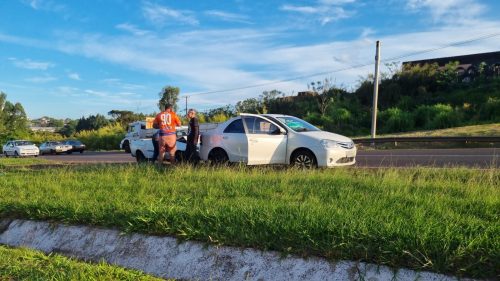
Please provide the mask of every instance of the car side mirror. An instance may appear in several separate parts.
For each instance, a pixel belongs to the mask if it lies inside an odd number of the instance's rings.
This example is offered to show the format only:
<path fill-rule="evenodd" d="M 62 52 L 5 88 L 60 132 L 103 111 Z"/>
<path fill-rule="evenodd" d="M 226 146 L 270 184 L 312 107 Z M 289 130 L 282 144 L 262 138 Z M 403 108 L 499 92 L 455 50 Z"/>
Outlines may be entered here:
<path fill-rule="evenodd" d="M 281 128 L 280 127 L 279 131 L 281 135 L 286 135 L 287 134 L 286 130 L 285 130 Z"/>

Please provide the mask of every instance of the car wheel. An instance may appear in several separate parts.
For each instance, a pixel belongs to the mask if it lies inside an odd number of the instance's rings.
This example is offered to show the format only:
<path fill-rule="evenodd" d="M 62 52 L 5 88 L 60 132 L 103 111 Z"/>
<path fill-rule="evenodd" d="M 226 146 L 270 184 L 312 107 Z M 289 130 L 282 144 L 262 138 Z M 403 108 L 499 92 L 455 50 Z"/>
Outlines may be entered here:
<path fill-rule="evenodd" d="M 226 152 L 222 149 L 215 149 L 211 151 L 208 157 L 208 159 L 212 164 L 219 165 L 227 164 L 229 161 L 229 159 Z"/>
<path fill-rule="evenodd" d="M 84 151 L 85 150 L 80 150 L 80 153 L 81 155 Z"/>
<path fill-rule="evenodd" d="M 126 153 L 130 153 L 131 152 L 130 147 L 130 145 L 128 141 L 125 141 L 123 145 L 123 149 L 124 149 Z"/>
<path fill-rule="evenodd" d="M 66 154 L 72 154 L 72 151 L 67 151 Z"/>
<path fill-rule="evenodd" d="M 14 155 L 15 157 L 19 157 L 19 155 L 17 151 L 15 151 Z"/>
<path fill-rule="evenodd" d="M 307 169 L 316 168 L 317 166 L 317 162 L 315 157 L 313 153 L 307 150 L 300 150 L 293 153 L 291 160 L 291 165 L 298 168 Z"/>
<path fill-rule="evenodd" d="M 178 162 L 179 163 L 184 161 L 183 152 L 178 150 L 175 153 L 175 158 L 176 162 Z"/>
<path fill-rule="evenodd" d="M 50 154 L 56 154 L 55 150 L 50 150 Z"/>
<path fill-rule="evenodd" d="M 141 151 L 137 151 L 136 154 L 136 161 L 139 163 L 143 163 L 148 161 L 148 160 Z"/>
<path fill-rule="evenodd" d="M 4 152 L 4 155 L 7 159 L 9 156 L 7 152 Z"/>

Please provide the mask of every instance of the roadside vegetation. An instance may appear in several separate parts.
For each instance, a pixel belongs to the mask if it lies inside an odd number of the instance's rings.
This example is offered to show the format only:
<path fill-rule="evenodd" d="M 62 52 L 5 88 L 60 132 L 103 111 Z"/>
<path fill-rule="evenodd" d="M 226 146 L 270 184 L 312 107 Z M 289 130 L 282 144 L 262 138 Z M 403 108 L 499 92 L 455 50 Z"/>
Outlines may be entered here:
<path fill-rule="evenodd" d="M 457 127 L 445 129 L 416 131 L 404 133 L 378 135 L 378 137 L 390 137 L 394 136 L 401 137 L 425 137 L 432 136 L 432 137 L 443 136 L 500 136 L 500 123 L 496 123 L 492 124 L 488 124 L 467 126 Z M 365 137 L 369 137 L 368 135 Z"/>
<path fill-rule="evenodd" d="M 229 245 L 279 251 L 304 256 L 320 256 L 335 260 L 360 260 L 379 264 L 479 278 L 494 278 L 500 274 L 500 173 L 499 169 L 479 170 L 460 168 L 443 169 L 423 168 L 393 169 L 336 169 L 305 171 L 295 169 L 238 167 L 214 168 L 170 167 L 158 168 L 147 165 L 107 166 L 109 165 L 57 168 L 34 171 L 11 171 L 0 175 L 0 217 L 58 221 L 64 223 L 116 227 L 126 232 L 138 232 L 157 235 L 173 235 L 181 239 L 192 239 L 220 245 Z"/>
<path fill-rule="evenodd" d="M 39 158 L 29 158 L 25 157 L 21 158 L 8 157 L 10 158 L 4 157 L 0 157 L 0 168 L 11 167 L 28 167 L 34 165 L 36 165 L 57 164 L 58 162 L 50 160 Z"/>
<path fill-rule="evenodd" d="M 110 265 L 103 262 L 96 264 L 83 262 L 61 256 L 62 255 L 54 254 L 47 255 L 41 252 L 27 249 L 15 249 L 6 247 L 0 245 L 0 280 L 98 280 L 128 280 L 132 281 L 139 280 L 163 280 L 163 279 L 152 277 L 136 271 Z"/>

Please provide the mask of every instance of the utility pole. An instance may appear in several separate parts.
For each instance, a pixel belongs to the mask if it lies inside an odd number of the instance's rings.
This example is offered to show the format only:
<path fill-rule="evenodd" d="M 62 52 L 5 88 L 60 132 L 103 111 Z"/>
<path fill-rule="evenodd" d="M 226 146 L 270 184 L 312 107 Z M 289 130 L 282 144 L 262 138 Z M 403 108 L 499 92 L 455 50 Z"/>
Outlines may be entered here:
<path fill-rule="evenodd" d="M 185 96 L 185 107 L 186 115 L 187 117 L 188 109 L 188 96 Z"/>
<path fill-rule="evenodd" d="M 374 82 L 373 101 L 372 117 L 371 134 L 371 138 L 375 138 L 376 136 L 376 131 L 377 111 L 378 95 L 379 73 L 380 51 L 380 41 L 377 41 L 376 44 L 375 68 Z"/>

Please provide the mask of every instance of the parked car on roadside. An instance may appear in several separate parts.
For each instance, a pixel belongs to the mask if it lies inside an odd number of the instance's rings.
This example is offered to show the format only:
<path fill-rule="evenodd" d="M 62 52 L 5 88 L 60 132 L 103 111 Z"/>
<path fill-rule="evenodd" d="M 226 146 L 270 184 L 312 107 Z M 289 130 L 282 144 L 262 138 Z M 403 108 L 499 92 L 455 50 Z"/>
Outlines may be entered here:
<path fill-rule="evenodd" d="M 71 150 L 72 146 L 71 145 L 63 144 L 62 142 L 58 141 L 49 141 L 42 143 L 39 148 L 40 152 L 41 155 L 46 154 L 54 154 L 65 153 Z"/>
<path fill-rule="evenodd" d="M 72 139 L 73 140 L 69 140 L 63 141 L 63 144 L 72 146 L 72 148 L 65 153 L 70 154 L 73 152 L 78 152 L 83 153 L 86 149 L 86 145 L 81 142 L 80 140 Z"/>
<path fill-rule="evenodd" d="M 308 168 L 317 167 L 328 167 L 354 165 L 357 150 L 351 138 L 321 130 L 305 121 L 293 116 L 273 114 L 247 114 L 243 113 L 219 125 L 215 128 L 201 133 L 200 154 L 201 159 L 217 163 L 234 162 L 242 162 L 249 165 L 266 164 L 290 164 L 296 166 Z"/>
<path fill-rule="evenodd" d="M 17 157 L 28 156 L 32 156 L 37 157 L 39 154 L 39 148 L 31 142 L 30 141 L 22 140 L 11 140 L 13 141 L 9 141 L 4 145 L 3 146 L 3 153 L 6 157 L 13 156 Z"/>

